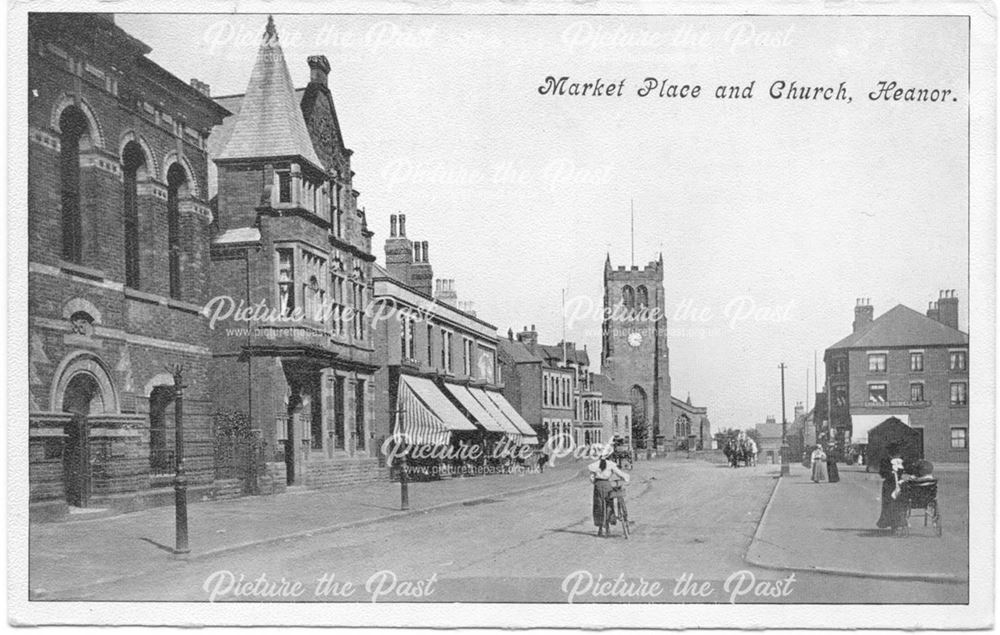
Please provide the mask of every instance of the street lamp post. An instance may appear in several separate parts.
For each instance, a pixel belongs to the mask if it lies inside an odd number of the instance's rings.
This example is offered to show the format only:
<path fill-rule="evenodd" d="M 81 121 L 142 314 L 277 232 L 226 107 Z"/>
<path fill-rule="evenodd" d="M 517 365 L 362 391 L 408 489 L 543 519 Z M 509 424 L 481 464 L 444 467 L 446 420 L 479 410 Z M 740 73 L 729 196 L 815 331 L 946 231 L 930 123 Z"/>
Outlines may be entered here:
<path fill-rule="evenodd" d="M 175 393 L 175 476 L 174 480 L 175 500 L 175 554 L 185 554 L 190 553 L 188 535 L 187 502 L 187 481 L 183 465 L 184 453 L 183 430 L 183 368 L 182 364 L 176 364 L 172 370 Z"/>
<path fill-rule="evenodd" d="M 790 475 L 790 467 L 788 454 L 789 450 L 787 440 L 787 423 L 785 405 L 785 373 L 786 365 L 782 362 L 779 366 L 781 373 L 782 414 L 781 462 L 780 475 L 785 476 Z"/>

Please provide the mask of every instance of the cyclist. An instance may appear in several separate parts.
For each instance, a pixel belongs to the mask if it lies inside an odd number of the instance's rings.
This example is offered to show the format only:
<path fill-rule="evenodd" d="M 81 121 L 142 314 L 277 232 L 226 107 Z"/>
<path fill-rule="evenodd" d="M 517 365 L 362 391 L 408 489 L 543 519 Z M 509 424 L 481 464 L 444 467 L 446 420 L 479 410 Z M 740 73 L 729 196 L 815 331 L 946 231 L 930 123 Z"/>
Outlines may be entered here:
<path fill-rule="evenodd" d="M 604 457 L 588 466 L 590 479 L 594 486 L 593 491 L 593 522 L 598 529 L 597 535 L 602 536 L 604 531 L 606 506 L 608 497 L 613 491 L 613 485 L 612 480 L 617 477 L 625 482 L 629 482 L 629 475 L 623 471 L 610 458 Z"/>

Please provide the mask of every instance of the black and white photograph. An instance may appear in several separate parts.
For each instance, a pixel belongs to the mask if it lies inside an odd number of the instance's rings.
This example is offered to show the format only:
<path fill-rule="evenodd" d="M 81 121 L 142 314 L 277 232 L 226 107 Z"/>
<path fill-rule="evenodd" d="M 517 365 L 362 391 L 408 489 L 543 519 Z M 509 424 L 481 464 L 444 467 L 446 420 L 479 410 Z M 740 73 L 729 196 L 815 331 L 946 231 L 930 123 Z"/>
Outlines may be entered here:
<path fill-rule="evenodd" d="M 996 147 L 995 6 L 985 2 L 826 5 L 645 3 L 639 4 L 240 3 L 39 3 L 8 7 L 8 558 L 11 624 L 263 625 L 643 628 L 968 628 L 994 623 Z"/>

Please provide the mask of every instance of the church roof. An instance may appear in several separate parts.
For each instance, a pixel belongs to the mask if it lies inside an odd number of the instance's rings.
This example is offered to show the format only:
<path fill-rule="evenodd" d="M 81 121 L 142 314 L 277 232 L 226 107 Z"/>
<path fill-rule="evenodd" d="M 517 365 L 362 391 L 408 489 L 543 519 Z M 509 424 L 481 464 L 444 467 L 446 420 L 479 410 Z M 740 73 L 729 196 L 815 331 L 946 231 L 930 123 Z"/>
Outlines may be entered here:
<path fill-rule="evenodd" d="M 221 150 L 215 159 L 219 161 L 238 159 L 252 159 L 272 157 L 298 156 L 313 164 L 316 168 L 322 170 L 322 165 L 314 149 L 300 106 L 300 96 L 296 94 L 272 18 L 269 17 L 246 92 L 240 101 L 236 115 Z M 223 106 L 222 100 L 216 100 Z"/>
<path fill-rule="evenodd" d="M 534 352 L 522 342 L 514 340 L 500 338 L 498 345 L 515 363 L 539 363 L 544 361 L 542 357 Z"/>
<path fill-rule="evenodd" d="M 900 304 L 882 315 L 865 328 L 844 338 L 829 348 L 831 349 L 912 346 L 947 346 L 968 344 L 968 335 L 903 305 Z"/>
<path fill-rule="evenodd" d="M 609 377 L 595 372 L 592 376 L 593 389 L 601 393 L 603 403 L 631 404 L 631 401 L 623 389 L 612 381 Z"/>

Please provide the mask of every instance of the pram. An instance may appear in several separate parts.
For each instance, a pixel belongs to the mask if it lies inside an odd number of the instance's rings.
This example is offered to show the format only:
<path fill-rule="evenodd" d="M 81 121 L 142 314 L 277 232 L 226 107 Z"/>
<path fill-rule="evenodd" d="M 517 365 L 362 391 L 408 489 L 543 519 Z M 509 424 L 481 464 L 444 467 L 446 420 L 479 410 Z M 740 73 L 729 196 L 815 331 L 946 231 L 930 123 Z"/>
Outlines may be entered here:
<path fill-rule="evenodd" d="M 905 481 L 900 485 L 902 494 L 906 503 L 906 514 L 907 522 L 903 530 L 905 534 L 909 535 L 909 520 L 914 510 L 923 510 L 924 527 L 931 526 L 939 538 L 942 534 L 942 530 L 940 510 L 937 498 L 937 479 L 929 475 L 921 477 Z"/>

